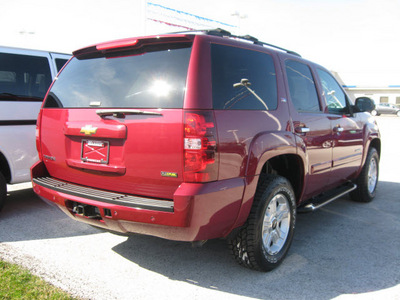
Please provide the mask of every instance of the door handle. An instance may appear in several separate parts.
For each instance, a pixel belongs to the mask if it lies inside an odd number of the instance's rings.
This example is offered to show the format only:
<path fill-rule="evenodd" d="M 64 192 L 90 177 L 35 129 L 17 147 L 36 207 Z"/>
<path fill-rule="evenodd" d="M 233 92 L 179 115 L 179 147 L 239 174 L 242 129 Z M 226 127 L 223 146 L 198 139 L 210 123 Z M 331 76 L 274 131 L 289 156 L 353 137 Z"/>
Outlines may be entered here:
<path fill-rule="evenodd" d="M 344 128 L 339 125 L 340 126 L 336 126 L 335 125 L 334 130 L 336 133 L 340 133 L 344 131 Z"/>
<path fill-rule="evenodd" d="M 310 128 L 306 127 L 296 127 L 295 130 L 296 133 L 306 133 L 310 132 Z"/>

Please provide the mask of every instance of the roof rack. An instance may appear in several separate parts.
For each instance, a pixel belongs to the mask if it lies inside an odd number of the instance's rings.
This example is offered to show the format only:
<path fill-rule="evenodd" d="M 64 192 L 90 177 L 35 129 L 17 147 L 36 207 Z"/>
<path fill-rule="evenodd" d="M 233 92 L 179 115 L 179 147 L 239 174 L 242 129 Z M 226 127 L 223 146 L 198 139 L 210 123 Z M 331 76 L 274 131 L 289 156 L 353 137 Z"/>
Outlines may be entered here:
<path fill-rule="evenodd" d="M 301 57 L 301 55 L 295 52 L 278 46 L 260 41 L 256 38 L 254 37 L 249 35 L 239 36 L 231 34 L 230 32 L 220 28 L 219 28 L 214 29 L 194 30 L 186 31 L 174 32 L 174 34 L 181 33 L 202 33 L 204 34 L 216 36 L 223 37 L 235 38 L 252 42 L 257 45 L 265 46 L 281 50 L 289 54 L 295 55 Z"/>

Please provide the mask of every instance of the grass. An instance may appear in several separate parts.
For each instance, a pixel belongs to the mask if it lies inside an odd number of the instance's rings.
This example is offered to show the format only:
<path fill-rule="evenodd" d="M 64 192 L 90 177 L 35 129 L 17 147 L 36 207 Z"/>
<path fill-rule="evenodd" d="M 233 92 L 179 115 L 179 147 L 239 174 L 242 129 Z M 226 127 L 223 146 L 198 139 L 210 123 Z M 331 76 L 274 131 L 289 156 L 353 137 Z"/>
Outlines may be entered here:
<path fill-rule="evenodd" d="M 33 275 L 28 271 L 16 265 L 5 262 L 0 260 L 0 299 L 66 299 L 76 299 L 60 289 L 55 287 L 36 276 Z"/>

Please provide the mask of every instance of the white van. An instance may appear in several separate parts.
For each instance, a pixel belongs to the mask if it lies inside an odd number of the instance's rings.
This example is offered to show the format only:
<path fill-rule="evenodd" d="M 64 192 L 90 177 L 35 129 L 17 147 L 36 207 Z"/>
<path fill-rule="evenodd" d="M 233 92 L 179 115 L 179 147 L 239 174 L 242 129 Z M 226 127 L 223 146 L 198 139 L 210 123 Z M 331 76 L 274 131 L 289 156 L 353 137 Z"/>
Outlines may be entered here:
<path fill-rule="evenodd" d="M 3 206 L 7 193 L 7 183 L 10 184 L 30 181 L 30 168 L 37 160 L 37 152 L 35 144 L 35 132 L 36 120 L 44 97 L 52 81 L 59 71 L 68 60 L 70 55 L 50 52 L 6 47 L 0 47 L 0 211 Z"/>

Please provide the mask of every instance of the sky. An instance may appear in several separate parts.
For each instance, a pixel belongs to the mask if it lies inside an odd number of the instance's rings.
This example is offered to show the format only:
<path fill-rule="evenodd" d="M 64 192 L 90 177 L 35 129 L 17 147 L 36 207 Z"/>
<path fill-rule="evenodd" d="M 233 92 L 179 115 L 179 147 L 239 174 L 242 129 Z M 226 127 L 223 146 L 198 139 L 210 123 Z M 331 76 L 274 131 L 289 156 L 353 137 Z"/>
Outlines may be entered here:
<path fill-rule="evenodd" d="M 193 28 L 222 27 L 236 34 L 249 34 L 263 41 L 289 49 L 301 54 L 305 58 L 320 64 L 331 70 L 338 72 L 346 85 L 354 85 L 364 87 L 386 87 L 400 84 L 400 37 L 400 0 L 250 0 L 204 0 L 198 1 L 176 0 L 73 0 L 2 0 L 0 4 L 0 45 L 48 50 L 70 53 L 74 50 L 96 43 L 121 38 L 183 30 L 170 24 L 178 24 Z M 205 18 L 220 22 L 202 22 Z M 170 9 L 159 9 L 158 4 Z"/>

